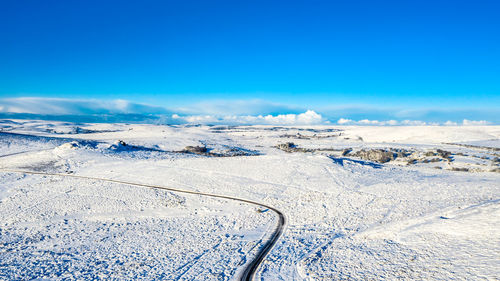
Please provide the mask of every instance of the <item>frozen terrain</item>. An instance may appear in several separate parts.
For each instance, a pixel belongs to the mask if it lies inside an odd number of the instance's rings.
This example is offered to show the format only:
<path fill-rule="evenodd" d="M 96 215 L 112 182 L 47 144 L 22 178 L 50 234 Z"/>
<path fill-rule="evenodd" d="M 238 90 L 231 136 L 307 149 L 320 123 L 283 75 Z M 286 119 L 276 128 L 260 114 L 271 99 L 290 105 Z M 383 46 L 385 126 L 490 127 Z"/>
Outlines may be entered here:
<path fill-rule="evenodd" d="M 284 213 L 287 220 L 285 231 L 258 269 L 256 280 L 378 280 L 382 279 L 485 280 L 500 280 L 500 126 L 426 126 L 400 127 L 322 126 L 171 126 L 127 124 L 80 124 L 44 121 L 0 120 L 0 279 L 125 279 L 236 280 L 271 238 L 278 221 L 276 214 L 268 208 L 236 201 L 101 180 L 70 177 L 80 176 L 159 186 L 246 199 L 272 206 Z"/>

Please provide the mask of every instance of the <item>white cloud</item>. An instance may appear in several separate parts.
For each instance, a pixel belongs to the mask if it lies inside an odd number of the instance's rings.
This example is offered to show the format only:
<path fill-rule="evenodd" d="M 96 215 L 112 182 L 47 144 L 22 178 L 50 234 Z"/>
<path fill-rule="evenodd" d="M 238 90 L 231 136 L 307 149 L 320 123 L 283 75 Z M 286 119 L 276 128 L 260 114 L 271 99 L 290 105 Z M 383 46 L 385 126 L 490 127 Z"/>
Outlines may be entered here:
<path fill-rule="evenodd" d="M 429 125 L 436 126 L 441 124 L 434 122 L 430 122 L 430 123 L 419 120 L 404 120 L 400 121 L 394 120 L 383 120 L 385 121 L 364 119 L 357 121 L 350 119 L 344 118 L 340 118 L 337 122 L 337 124 L 342 125 L 350 125 L 373 126 L 424 126 Z M 450 125 L 452 121 L 448 121 L 442 125 Z"/>
<path fill-rule="evenodd" d="M 262 125 L 310 125 L 321 124 L 326 121 L 321 115 L 311 110 L 306 111 L 306 112 L 298 114 L 260 115 L 228 115 L 219 117 L 212 115 L 196 115 L 180 116 L 176 114 L 172 115 L 172 118 L 187 123 L 214 124 L 226 124 L 249 125 L 255 124 Z"/>
<path fill-rule="evenodd" d="M 483 120 L 481 120 L 477 121 L 464 119 L 462 123 L 465 126 L 479 126 L 492 124 L 490 122 Z"/>
<path fill-rule="evenodd" d="M 357 121 L 345 118 L 341 118 L 336 122 L 340 125 L 353 125 L 374 126 L 389 126 L 402 125 L 406 125 L 413 121 L 408 120 L 402 121 L 404 122 L 399 122 L 395 120 L 388 120 L 384 121 L 374 120 L 364 119 Z"/>
<path fill-rule="evenodd" d="M 380 125 L 381 123 L 381 122 L 377 120 L 372 120 L 364 119 L 359 121 L 358 120 L 357 124 L 364 125 Z"/>
<path fill-rule="evenodd" d="M 266 115 L 265 120 L 271 123 L 286 124 L 301 124 L 305 125 L 314 124 L 319 124 L 324 121 L 321 115 L 311 110 L 309 110 L 304 113 L 298 114 L 290 114 L 273 116 L 271 115 Z"/>
<path fill-rule="evenodd" d="M 455 122 L 449 120 L 447 121 L 442 125 L 449 126 L 457 126 L 458 124 L 459 123 Z"/>
<path fill-rule="evenodd" d="M 203 124 L 214 123 L 218 123 L 219 121 L 219 119 L 217 117 L 209 115 L 196 115 L 192 116 L 187 116 L 180 119 L 184 119 L 187 123 L 198 123 Z"/>
<path fill-rule="evenodd" d="M 418 126 L 431 125 L 435 125 L 433 124 L 429 124 L 423 121 L 419 120 L 404 120 L 399 123 L 400 125 L 413 126 Z M 398 124 L 393 124 L 396 125 Z"/>
<path fill-rule="evenodd" d="M 341 118 L 336 122 L 340 125 L 345 125 L 352 124 L 354 121 L 350 119 Z"/>

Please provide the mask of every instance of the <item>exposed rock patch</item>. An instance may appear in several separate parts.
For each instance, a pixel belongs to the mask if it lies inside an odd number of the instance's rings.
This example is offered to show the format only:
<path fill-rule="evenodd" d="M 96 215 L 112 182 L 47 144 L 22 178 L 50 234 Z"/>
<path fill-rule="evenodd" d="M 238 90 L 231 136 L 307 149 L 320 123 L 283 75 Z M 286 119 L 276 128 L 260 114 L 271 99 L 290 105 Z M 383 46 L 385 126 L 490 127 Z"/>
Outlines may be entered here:
<path fill-rule="evenodd" d="M 339 137 L 341 133 L 340 133 L 336 135 L 332 134 L 326 135 L 319 135 L 315 134 L 311 135 L 304 135 L 300 133 L 296 133 L 298 134 L 287 134 L 281 135 L 278 137 L 283 138 L 287 138 L 304 139 L 308 140 L 313 139 L 317 139 L 334 138 Z"/>
<path fill-rule="evenodd" d="M 465 163 L 465 167 L 449 167 L 451 164 L 456 162 L 455 156 L 466 157 L 471 158 L 473 156 L 462 153 L 456 153 L 446 150 L 437 148 L 435 149 L 424 151 L 416 149 L 396 148 L 317 148 L 303 148 L 291 142 L 277 144 L 275 147 L 288 153 L 305 152 L 316 153 L 327 152 L 335 152 L 328 155 L 334 157 L 341 157 L 358 158 L 362 160 L 383 164 L 391 162 L 397 165 L 414 165 L 419 164 L 437 169 L 447 169 L 451 171 L 472 172 L 500 172 L 500 158 L 493 155 L 476 157 L 484 162 L 476 162 Z M 461 164 L 463 158 L 459 158 Z M 485 160 L 490 163 L 484 163 Z M 433 165 L 439 163 L 439 166 Z"/>
<path fill-rule="evenodd" d="M 355 156 L 365 160 L 381 163 L 386 163 L 395 159 L 395 154 L 394 152 L 382 149 L 376 149 L 364 150 L 364 149 L 351 154 L 353 156 Z"/>
<path fill-rule="evenodd" d="M 467 172 L 470 170 L 467 168 L 463 168 L 453 167 L 452 166 L 451 171 L 458 171 Z"/>
<path fill-rule="evenodd" d="M 299 147 L 292 142 L 289 142 L 285 143 L 279 144 L 275 147 L 286 152 L 292 153 L 293 152 L 304 152 L 302 153 L 309 152 L 325 152 L 342 151 L 342 149 L 328 148 L 303 148 Z"/>
<path fill-rule="evenodd" d="M 452 153 L 450 151 L 440 150 L 442 149 L 437 149 L 436 151 L 437 155 L 441 156 L 443 158 L 450 158 L 450 157 Z"/>
<path fill-rule="evenodd" d="M 237 147 L 231 147 L 226 150 L 220 151 L 215 151 L 210 149 L 205 146 L 187 146 L 179 153 L 186 153 L 199 155 L 213 157 L 226 157 L 247 156 L 251 156 L 258 155 L 260 154 L 256 151 L 249 150 Z"/>
<path fill-rule="evenodd" d="M 186 146 L 182 151 L 182 152 L 187 153 L 189 153 L 203 155 L 207 154 L 208 150 L 207 147 L 201 146 Z"/>
<path fill-rule="evenodd" d="M 292 142 L 288 142 L 286 143 L 278 144 L 276 147 L 279 149 L 289 153 L 296 152 L 313 152 L 317 150 L 312 149 L 300 148 Z"/>
<path fill-rule="evenodd" d="M 343 149 L 341 153 L 341 156 L 345 156 L 349 154 L 351 151 L 352 153 L 352 148 L 345 148 L 347 149 Z"/>

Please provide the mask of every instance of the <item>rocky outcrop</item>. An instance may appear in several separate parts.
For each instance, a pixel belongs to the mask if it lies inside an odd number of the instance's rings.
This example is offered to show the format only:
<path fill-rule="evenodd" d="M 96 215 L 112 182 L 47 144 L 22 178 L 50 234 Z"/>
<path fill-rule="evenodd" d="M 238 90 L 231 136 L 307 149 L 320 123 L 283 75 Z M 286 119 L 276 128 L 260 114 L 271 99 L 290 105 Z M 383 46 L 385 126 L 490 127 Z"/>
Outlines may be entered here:
<path fill-rule="evenodd" d="M 395 159 L 395 153 L 391 151 L 389 151 L 382 149 L 374 149 L 364 150 L 365 149 L 358 151 L 355 153 L 351 153 L 350 155 L 358 157 L 365 160 L 381 163 L 385 163 L 391 161 Z"/>
<path fill-rule="evenodd" d="M 296 152 L 313 152 L 316 150 L 312 149 L 300 148 L 296 146 L 293 142 L 288 142 L 286 143 L 278 144 L 276 147 L 279 149 L 289 153 Z"/>
<path fill-rule="evenodd" d="M 292 142 L 288 142 L 286 143 L 279 144 L 278 143 L 277 148 L 282 150 L 284 151 L 291 152 L 298 147 Z"/>
<path fill-rule="evenodd" d="M 443 158 L 450 158 L 450 157 L 452 153 L 450 151 L 440 150 L 442 149 L 438 149 L 437 148 L 436 153 Z"/>
<path fill-rule="evenodd" d="M 182 151 L 182 152 L 187 153 L 189 153 L 203 155 L 207 154 L 208 150 L 206 147 L 202 146 L 186 146 Z"/>
<path fill-rule="evenodd" d="M 179 153 L 184 153 L 200 155 L 212 157 L 225 157 L 248 156 L 252 156 L 259 155 L 258 151 L 250 150 L 238 147 L 230 147 L 225 150 L 218 150 L 210 149 L 205 146 L 187 146 Z"/>
<path fill-rule="evenodd" d="M 470 170 L 467 168 L 453 167 L 452 166 L 451 171 L 456 171 L 467 172 Z"/>
<path fill-rule="evenodd" d="M 346 148 L 341 151 L 341 156 L 345 156 L 352 152 L 352 149 L 350 148 Z"/>

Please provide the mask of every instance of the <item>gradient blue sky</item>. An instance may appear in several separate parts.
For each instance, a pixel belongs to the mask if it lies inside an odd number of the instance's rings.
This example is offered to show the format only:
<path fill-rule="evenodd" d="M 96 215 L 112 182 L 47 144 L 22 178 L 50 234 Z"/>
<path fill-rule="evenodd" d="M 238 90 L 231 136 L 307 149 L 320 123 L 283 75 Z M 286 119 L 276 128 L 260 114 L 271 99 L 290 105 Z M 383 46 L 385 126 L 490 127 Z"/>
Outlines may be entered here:
<path fill-rule="evenodd" d="M 324 108 L 350 105 L 407 109 L 467 110 L 500 112 L 500 1 L 189 1 L 66 1 L 0 1 L 0 97 L 58 97 L 74 99 L 120 99 L 168 107 L 183 107 L 211 100 L 250 100 L 257 99 L 303 108 Z"/>

